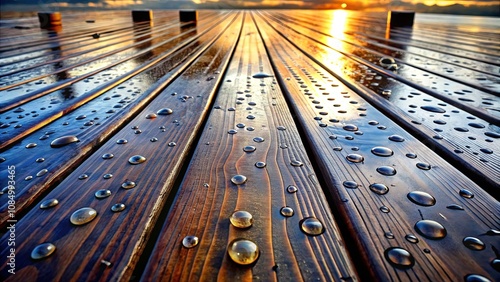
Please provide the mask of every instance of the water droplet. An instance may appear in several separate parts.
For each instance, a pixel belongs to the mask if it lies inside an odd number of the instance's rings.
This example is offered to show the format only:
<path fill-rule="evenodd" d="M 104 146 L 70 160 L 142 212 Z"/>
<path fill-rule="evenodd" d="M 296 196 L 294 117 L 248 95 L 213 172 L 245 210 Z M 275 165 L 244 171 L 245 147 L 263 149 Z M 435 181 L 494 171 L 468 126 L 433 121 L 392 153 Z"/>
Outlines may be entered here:
<path fill-rule="evenodd" d="M 390 57 L 383 57 L 379 60 L 379 64 L 383 67 L 386 68 L 390 68 L 392 65 L 396 63 L 394 59 Z"/>
<path fill-rule="evenodd" d="M 187 235 L 189 236 L 184 237 L 182 241 L 182 245 L 186 248 L 192 248 L 198 245 L 199 241 L 199 238 L 197 236 L 191 235 Z"/>
<path fill-rule="evenodd" d="M 113 177 L 114 176 L 110 173 L 106 173 L 108 174 L 104 174 L 103 177 L 105 179 L 109 179 Z"/>
<path fill-rule="evenodd" d="M 159 115 L 169 115 L 173 113 L 173 110 L 169 108 L 163 108 L 157 111 L 158 116 Z"/>
<path fill-rule="evenodd" d="M 244 128 L 245 126 L 245 124 L 243 123 L 239 123 L 235 126 L 238 128 Z"/>
<path fill-rule="evenodd" d="M 384 237 L 388 238 L 389 239 L 394 239 L 395 237 L 393 233 L 389 231 L 384 233 Z"/>
<path fill-rule="evenodd" d="M 251 77 L 256 78 L 262 78 L 273 77 L 273 75 L 261 72 L 255 74 Z"/>
<path fill-rule="evenodd" d="M 405 238 L 408 242 L 413 243 L 415 244 L 419 242 L 419 240 L 415 235 L 411 234 L 407 234 L 405 237 Z"/>
<path fill-rule="evenodd" d="M 496 271 L 500 272 L 500 259 L 498 258 L 496 258 L 491 261 L 491 265 Z"/>
<path fill-rule="evenodd" d="M 266 167 L 266 163 L 261 161 L 257 162 L 256 161 L 255 166 L 258 168 L 262 168 Z"/>
<path fill-rule="evenodd" d="M 389 213 L 390 212 L 390 208 L 386 206 L 382 206 L 379 208 L 381 212 L 385 213 Z"/>
<path fill-rule="evenodd" d="M 414 226 L 416 231 L 423 236 L 429 239 L 440 239 L 444 238 L 447 234 L 447 232 L 445 228 L 439 223 L 435 221 L 431 220 L 420 220 Z"/>
<path fill-rule="evenodd" d="M 245 146 L 243 149 L 243 151 L 248 152 L 253 152 L 257 149 L 256 148 L 255 146 L 248 145 L 250 146 Z"/>
<path fill-rule="evenodd" d="M 81 141 L 75 136 L 63 136 L 53 140 L 50 145 L 53 148 L 57 148 L 62 147 L 66 145 Z"/>
<path fill-rule="evenodd" d="M 234 211 L 230 217 L 230 221 L 232 225 L 238 228 L 247 228 L 251 227 L 253 223 L 253 219 L 252 215 L 249 212 L 241 210 L 239 211 Z"/>
<path fill-rule="evenodd" d="M 346 157 L 347 160 L 354 163 L 360 163 L 364 161 L 364 157 L 362 155 L 356 154 L 348 154 Z"/>
<path fill-rule="evenodd" d="M 358 129 L 358 127 L 356 125 L 352 124 L 347 124 L 343 126 L 343 129 L 347 131 L 357 131 Z"/>
<path fill-rule="evenodd" d="M 264 142 L 265 141 L 263 137 L 256 137 L 252 139 L 254 140 L 252 141 L 259 143 Z"/>
<path fill-rule="evenodd" d="M 150 113 L 146 115 L 146 119 L 155 119 L 157 116 L 158 115 L 154 113 Z"/>
<path fill-rule="evenodd" d="M 298 188 L 297 187 L 293 185 L 289 185 L 287 188 L 287 192 L 290 193 L 294 193 L 298 191 Z"/>
<path fill-rule="evenodd" d="M 390 176 L 392 176 L 396 174 L 397 173 L 396 169 L 390 166 L 381 166 L 376 169 L 376 171 L 383 175 Z"/>
<path fill-rule="evenodd" d="M 110 159 L 114 157 L 115 156 L 111 153 L 105 153 L 107 154 L 103 154 L 102 157 L 104 159 Z"/>
<path fill-rule="evenodd" d="M 158 138 L 157 137 L 153 137 L 149 140 L 152 142 L 154 142 L 158 141 Z"/>
<path fill-rule="evenodd" d="M 126 181 L 123 183 L 122 183 L 121 187 L 125 189 L 130 189 L 136 187 L 136 183 L 133 181 L 128 180 Z"/>
<path fill-rule="evenodd" d="M 146 158 L 140 155 L 135 155 L 131 157 L 130 157 L 128 161 L 130 164 L 135 165 L 140 164 L 146 161 Z"/>
<path fill-rule="evenodd" d="M 168 145 L 169 147 L 173 147 L 177 145 L 176 144 L 175 142 L 169 142 Z"/>
<path fill-rule="evenodd" d="M 322 234 L 324 232 L 324 228 L 323 225 L 317 218 L 313 217 L 308 217 L 303 219 L 299 222 L 300 228 L 305 234 L 315 236 Z"/>
<path fill-rule="evenodd" d="M 379 123 L 380 122 L 373 120 L 371 120 L 367 123 L 370 125 L 378 125 Z"/>
<path fill-rule="evenodd" d="M 486 154 L 493 154 L 493 150 L 486 148 L 480 148 L 480 151 Z"/>
<path fill-rule="evenodd" d="M 438 113 L 444 113 L 447 111 L 442 108 L 435 106 L 421 106 L 420 108 L 427 111 Z"/>
<path fill-rule="evenodd" d="M 389 189 L 386 185 L 379 183 L 374 183 L 369 186 L 370 190 L 377 194 L 382 195 L 388 193 Z"/>
<path fill-rule="evenodd" d="M 47 169 L 43 169 L 39 171 L 36 175 L 38 177 L 40 177 L 46 174 L 47 172 L 48 174 L 48 170 Z"/>
<path fill-rule="evenodd" d="M 486 235 L 493 236 L 500 236 L 500 232 L 499 230 L 491 229 L 487 231 L 486 234 Z"/>
<path fill-rule="evenodd" d="M 469 274 L 465 276 L 464 279 L 465 282 L 491 282 L 491 280 L 481 275 L 477 274 Z"/>
<path fill-rule="evenodd" d="M 344 187 L 351 189 L 355 189 L 358 188 L 358 184 L 354 181 L 344 181 L 343 183 Z"/>
<path fill-rule="evenodd" d="M 118 144 L 126 144 L 129 142 L 125 139 L 119 139 L 115 142 Z"/>
<path fill-rule="evenodd" d="M 371 152 L 375 155 L 384 157 L 388 157 L 393 155 L 395 153 L 392 150 L 386 147 L 375 147 L 371 149 Z"/>
<path fill-rule="evenodd" d="M 342 147 L 337 146 L 335 147 L 331 148 L 335 151 L 342 151 Z"/>
<path fill-rule="evenodd" d="M 26 176 L 25 179 L 25 181 L 29 181 L 30 180 L 34 177 L 30 175 L 31 176 Z"/>
<path fill-rule="evenodd" d="M 450 204 L 452 205 L 448 205 L 447 208 L 453 210 L 463 210 L 465 209 L 461 206 L 456 204 Z"/>
<path fill-rule="evenodd" d="M 97 213 L 93 208 L 88 207 L 84 207 L 76 211 L 72 214 L 70 218 L 70 222 L 75 225 L 82 225 L 88 223 L 94 219 L 96 217 Z"/>
<path fill-rule="evenodd" d="M 408 153 L 407 152 L 406 157 L 413 159 L 417 158 L 417 155 L 414 153 Z"/>
<path fill-rule="evenodd" d="M 101 189 L 97 191 L 96 190 L 95 194 L 94 194 L 97 199 L 101 199 L 109 197 L 111 195 L 111 191 L 107 189 Z"/>
<path fill-rule="evenodd" d="M 453 128 L 457 131 L 462 132 L 467 132 L 470 130 L 466 129 L 468 128 L 458 127 Z"/>
<path fill-rule="evenodd" d="M 402 142 L 406 140 L 401 136 L 397 135 L 396 135 L 392 135 L 387 138 L 390 140 L 396 142 Z"/>
<path fill-rule="evenodd" d="M 478 251 L 483 250 L 485 249 L 485 245 L 480 239 L 473 237 L 465 237 L 463 240 L 463 244 L 468 248 L 472 250 L 476 250 Z"/>
<path fill-rule="evenodd" d="M 291 165 L 295 167 L 299 167 L 303 166 L 303 163 L 300 161 L 296 160 L 292 160 L 290 163 Z"/>
<path fill-rule="evenodd" d="M 260 252 L 257 244 L 250 240 L 239 238 L 230 242 L 228 246 L 228 253 L 231 259 L 236 263 L 242 265 L 248 265 L 254 263 L 258 259 Z"/>
<path fill-rule="evenodd" d="M 115 204 L 111 207 L 111 211 L 115 212 L 119 212 L 123 211 L 126 207 L 125 204 L 121 203 L 117 203 Z"/>
<path fill-rule="evenodd" d="M 25 147 L 25 148 L 29 148 L 28 149 L 36 147 L 38 145 L 35 143 L 28 143 Z"/>
<path fill-rule="evenodd" d="M 474 194 L 470 191 L 466 189 L 462 189 L 459 191 L 459 195 L 463 197 L 463 198 L 467 198 L 470 199 L 474 197 Z"/>
<path fill-rule="evenodd" d="M 48 199 L 43 201 L 40 205 L 40 209 L 47 209 L 55 206 L 58 205 L 59 201 L 57 199 L 53 198 L 52 199 Z"/>
<path fill-rule="evenodd" d="M 415 260 L 411 253 L 405 249 L 398 247 L 392 247 L 387 249 L 384 253 L 385 257 L 389 263 L 393 266 L 397 268 L 406 269 L 413 267 L 415 263 Z"/>
<path fill-rule="evenodd" d="M 436 199 L 431 195 L 425 192 L 421 191 L 413 191 L 409 193 L 408 192 L 407 196 L 409 200 L 418 205 L 425 206 L 431 206 L 435 205 L 436 201 Z"/>
<path fill-rule="evenodd" d="M 235 129 L 231 129 L 227 131 L 229 132 L 227 133 L 232 134 L 236 134 L 238 131 Z"/>
<path fill-rule="evenodd" d="M 478 129 L 482 128 L 486 128 L 485 127 L 483 124 L 477 123 L 469 123 L 468 125 L 474 128 L 480 128 Z"/>
<path fill-rule="evenodd" d="M 278 126 L 277 129 L 281 131 L 287 130 L 286 129 L 286 127 L 282 126 Z"/>
<path fill-rule="evenodd" d="M 44 243 L 37 246 L 32 250 L 31 254 L 31 258 L 37 260 L 45 258 L 53 254 L 56 249 L 55 245 L 54 245 L 51 243 Z"/>
<path fill-rule="evenodd" d="M 285 217 L 292 217 L 294 215 L 294 211 L 291 207 L 285 206 L 280 209 L 281 216 L 282 214 Z"/>
<path fill-rule="evenodd" d="M 243 184 L 247 181 L 247 177 L 243 175 L 236 175 L 232 177 L 231 180 L 232 183 L 238 185 Z"/>
<path fill-rule="evenodd" d="M 89 177 L 88 176 L 87 174 L 81 174 L 78 178 L 79 180 L 83 180 Z"/>

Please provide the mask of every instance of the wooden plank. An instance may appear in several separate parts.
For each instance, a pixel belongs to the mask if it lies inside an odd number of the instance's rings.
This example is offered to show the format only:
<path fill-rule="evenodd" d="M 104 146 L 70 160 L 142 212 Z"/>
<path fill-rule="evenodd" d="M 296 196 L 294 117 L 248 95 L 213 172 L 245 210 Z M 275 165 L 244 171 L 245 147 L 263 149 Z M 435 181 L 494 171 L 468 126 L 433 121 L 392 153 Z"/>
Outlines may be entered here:
<path fill-rule="evenodd" d="M 289 42 L 286 38 L 259 18 L 257 22 L 279 80 L 302 127 L 321 174 L 333 199 L 332 206 L 339 214 L 344 227 L 351 235 L 356 248 L 351 252 L 357 252 L 364 258 L 360 263 L 364 273 L 369 272 L 372 280 L 381 281 L 409 280 L 456 281 L 471 279 L 468 275 L 476 274 L 492 281 L 499 281 L 500 275 L 491 264 L 500 245 L 495 235 L 500 225 L 500 204 L 482 189 L 364 100 L 358 95 L 363 89 L 347 87 L 333 75 L 333 71 L 323 68 Z M 418 226 L 428 224 L 430 219 L 434 227 L 424 230 Z M 474 246 L 469 245 L 470 240 L 480 243 Z M 315 52 L 316 57 L 321 59 L 321 52 Z M 297 45 L 306 46 L 304 39 Z M 399 136 L 398 140 L 390 136 Z M 377 124 L 385 126 L 377 128 Z"/>
<path fill-rule="evenodd" d="M 220 72 L 224 70 L 232 52 L 240 25 L 231 23 L 237 15 L 222 20 L 223 24 L 213 29 L 224 31 L 207 51 L 196 59 L 186 71 L 163 91 L 129 123 L 77 168 L 43 199 L 57 198 L 60 204 L 49 209 L 34 208 L 16 223 L 16 272 L 20 276 L 10 276 L 6 262 L 8 249 L 0 249 L 2 254 L 0 274 L 2 280 L 9 278 L 14 280 L 20 277 L 26 281 L 57 280 L 70 280 L 76 277 L 80 280 L 129 280 L 150 233 L 203 122 L 213 96 L 214 90 L 220 80 Z M 69 222 L 72 213 L 83 207 L 92 207 L 97 213 L 96 219 L 84 225 L 76 226 Z M 40 260 L 31 260 L 30 255 L 35 246 L 47 242 L 54 244 L 57 249 L 51 256 Z M 158 114 L 156 118 L 147 118 L 148 114 L 154 113 L 163 108 L 172 108 L 174 113 L 167 115 Z M 93 195 L 100 189 L 111 190 L 111 196 L 99 200 Z M 146 158 L 145 162 L 134 165 L 128 160 L 135 155 L 141 155 Z M 126 204 L 122 212 L 112 212 L 109 208 L 118 203 Z M 101 158 L 106 152 L 115 155 L 110 159 Z M 118 144 L 120 139 L 128 140 L 127 144 Z M 143 131 L 139 135 L 134 126 Z M 135 186 L 127 181 L 135 181 Z M 88 177 L 79 177 L 85 173 Z"/>
<path fill-rule="evenodd" d="M 351 59 L 351 55 L 339 53 L 314 41 L 288 30 L 279 21 L 271 23 L 286 37 L 290 39 L 302 49 L 305 54 L 315 54 L 312 58 L 335 74 L 345 83 L 348 83 L 367 90 L 360 93 L 380 110 L 411 132 L 419 136 L 427 146 L 442 153 L 446 158 L 454 161 L 454 165 L 470 175 L 475 176 L 474 180 L 481 184 L 483 188 L 493 195 L 498 195 L 500 179 L 500 169 L 498 135 L 499 128 L 494 123 L 490 124 L 486 121 L 467 112 L 471 108 L 463 106 L 454 106 L 443 102 L 425 92 L 399 81 L 392 80 L 386 77 L 387 72 L 380 72 L 378 67 L 368 64 L 361 64 L 357 61 Z M 379 98 L 385 89 L 390 89 L 390 98 Z M 387 103 L 387 99 L 392 103 Z"/>
<path fill-rule="evenodd" d="M 183 70 L 220 35 L 220 29 L 214 28 L 204 34 L 200 33 L 196 41 L 174 52 L 164 60 L 158 63 L 152 68 L 138 74 L 103 94 L 104 99 L 95 99 L 68 113 L 56 121 L 41 128 L 19 142 L 12 147 L 0 153 L 2 158 L 0 177 L 7 179 L 8 173 L 7 166 L 15 166 L 18 179 L 16 187 L 16 208 L 19 215 L 23 212 L 54 184 L 66 177 L 71 171 L 78 164 L 121 128 L 123 124 L 135 116 L 137 112 L 159 94 L 163 88 L 175 79 L 179 73 Z M 56 137 L 75 135 L 80 141 L 72 145 L 59 148 L 53 148 L 49 145 Z M 5 226 L 8 219 L 8 204 L 5 200 L 0 207 L 0 226 Z M 148 84 L 154 79 L 158 80 L 152 85 Z M 34 143 L 38 145 L 34 147 L 27 146 Z"/>
<path fill-rule="evenodd" d="M 218 94 L 214 109 L 210 115 L 178 194 L 142 277 L 143 281 L 171 280 L 176 281 L 207 280 L 235 281 L 256 279 L 289 281 L 314 280 L 326 281 L 357 280 L 357 276 L 347 254 L 337 226 L 327 204 L 280 89 L 272 77 L 254 77 L 262 73 L 273 75 L 265 50 L 251 17 L 247 14 L 240 41 Z M 257 261 L 247 266 L 236 263 L 228 256 L 230 241 L 243 238 L 253 241 L 260 249 L 260 255 Z M 317 236 L 311 236 L 301 232 L 300 221 L 308 217 L 315 217 L 323 224 L 325 232 Z M 229 219 L 235 210 L 248 211 L 254 218 L 252 227 L 243 229 L 232 226 Z M 198 236 L 199 244 L 192 248 L 185 248 L 182 243 L 185 236 Z M 229 180 L 237 174 L 247 176 L 247 181 L 239 186 Z M 288 218 L 280 214 L 280 209 L 285 206 L 292 208 L 295 214 Z M 299 189 L 295 194 L 286 191 L 291 184 Z M 253 146 L 257 149 L 252 152 L 244 152 L 244 146 Z M 255 167 L 258 161 L 266 163 L 264 168 Z M 235 134 L 228 133 L 231 129 L 238 130 Z M 263 142 L 255 141 L 257 137 L 263 138 Z"/>

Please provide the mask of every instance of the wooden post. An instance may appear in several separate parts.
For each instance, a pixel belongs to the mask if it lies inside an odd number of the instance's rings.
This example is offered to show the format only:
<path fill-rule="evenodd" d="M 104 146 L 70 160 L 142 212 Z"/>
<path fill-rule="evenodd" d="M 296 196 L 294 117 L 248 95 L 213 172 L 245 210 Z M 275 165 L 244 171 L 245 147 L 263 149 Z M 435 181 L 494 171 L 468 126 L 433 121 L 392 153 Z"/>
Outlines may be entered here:
<path fill-rule="evenodd" d="M 153 14 L 152 10 L 133 10 L 132 13 L 132 17 L 134 22 L 139 22 L 152 21 L 153 19 Z"/>
<path fill-rule="evenodd" d="M 387 20 L 388 24 L 388 26 L 393 27 L 412 27 L 414 22 L 414 20 L 415 12 L 411 11 L 389 11 Z"/>
<path fill-rule="evenodd" d="M 39 12 L 38 15 L 39 20 L 40 24 L 40 28 L 51 28 L 57 26 L 62 26 L 61 15 L 59 12 Z"/>
<path fill-rule="evenodd" d="M 197 21 L 198 15 L 197 11 L 195 10 L 181 10 L 179 13 L 180 21 L 183 22 Z"/>

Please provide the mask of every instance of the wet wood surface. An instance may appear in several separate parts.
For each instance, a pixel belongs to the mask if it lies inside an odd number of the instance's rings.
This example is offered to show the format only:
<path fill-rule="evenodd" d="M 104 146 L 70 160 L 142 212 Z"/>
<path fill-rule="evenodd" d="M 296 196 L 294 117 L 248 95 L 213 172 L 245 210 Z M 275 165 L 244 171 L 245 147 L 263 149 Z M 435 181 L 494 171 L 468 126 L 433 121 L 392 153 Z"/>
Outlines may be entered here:
<path fill-rule="evenodd" d="M 500 227 L 499 92 L 500 48 L 497 29 L 418 22 L 412 28 L 386 29 L 385 14 L 336 11 L 199 11 L 198 22 L 178 22 L 178 11 L 156 11 L 153 22 L 133 23 L 129 12 L 114 12 L 111 20 L 103 20 L 103 13 L 64 13 L 62 29 L 41 30 L 35 18 L 2 20 L 0 27 L 0 154 L 2 247 L 0 251 L 0 278 L 15 281 L 64 280 L 253 280 L 394 280 L 475 281 L 478 277 L 498 282 L 500 257 L 498 239 Z M 246 265 L 231 257 L 233 244 L 242 238 L 250 241 L 240 245 L 258 247 L 256 262 L 240 256 Z M 248 211 L 253 217 L 253 226 L 239 229 L 229 220 L 234 211 Z M 70 223 L 72 213 L 87 206 L 98 214 L 84 225 Z M 57 250 L 46 258 L 34 259 L 32 251 L 42 243 L 52 243 Z M 247 182 L 235 185 L 231 177 L 244 174 Z M 9 255 L 15 254 L 15 275 L 10 274 Z M 39 207 L 56 198 L 59 204 L 45 209 Z"/>

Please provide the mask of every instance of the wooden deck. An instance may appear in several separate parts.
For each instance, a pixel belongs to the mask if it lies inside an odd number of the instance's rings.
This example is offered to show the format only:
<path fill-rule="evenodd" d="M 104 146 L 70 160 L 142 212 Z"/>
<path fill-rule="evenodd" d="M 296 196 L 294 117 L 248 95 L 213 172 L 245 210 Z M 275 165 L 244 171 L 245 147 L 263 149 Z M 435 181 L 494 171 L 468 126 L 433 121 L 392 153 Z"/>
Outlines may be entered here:
<path fill-rule="evenodd" d="M 164 281 L 248 281 L 500 281 L 500 126 L 500 32 L 494 29 L 417 22 L 413 28 L 387 28 L 385 14 L 332 11 L 217 11 L 203 10 L 195 22 L 179 22 L 179 11 L 154 11 L 154 21 L 134 23 L 129 11 L 95 13 L 63 13 L 63 27 L 41 30 L 35 17 L 0 22 L 0 175 L 2 191 L 0 206 L 0 279 L 4 281 Z"/>

